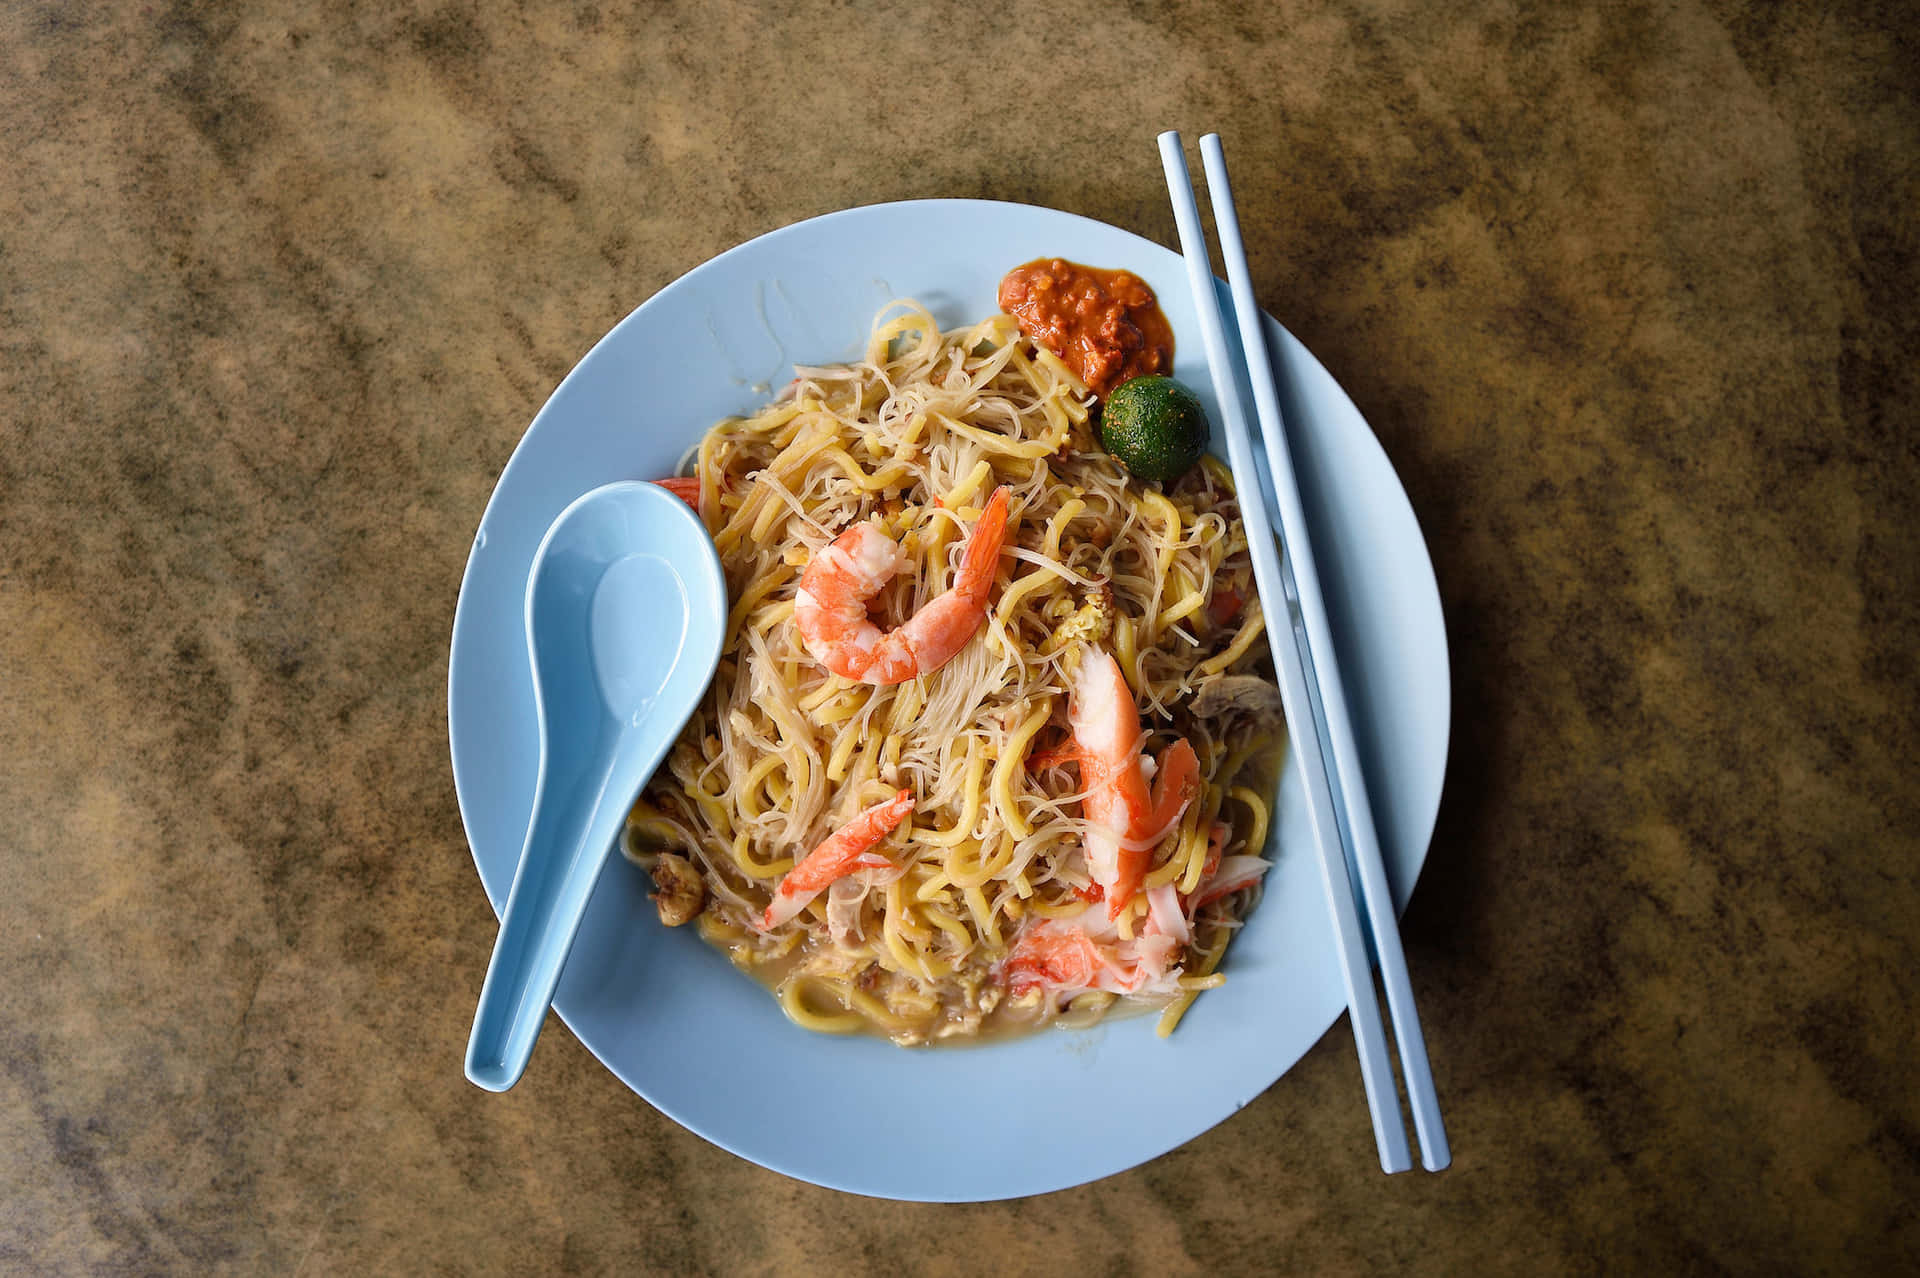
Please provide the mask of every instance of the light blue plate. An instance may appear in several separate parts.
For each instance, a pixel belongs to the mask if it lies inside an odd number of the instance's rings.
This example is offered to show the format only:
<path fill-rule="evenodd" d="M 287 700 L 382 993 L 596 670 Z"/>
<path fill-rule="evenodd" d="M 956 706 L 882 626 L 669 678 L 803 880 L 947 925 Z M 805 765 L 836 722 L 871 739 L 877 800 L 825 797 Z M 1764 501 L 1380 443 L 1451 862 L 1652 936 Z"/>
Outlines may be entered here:
<path fill-rule="evenodd" d="M 1344 1012 L 1341 978 L 1294 767 L 1283 777 L 1265 897 L 1228 954 L 1226 986 L 1201 997 L 1169 1041 L 1156 1038 L 1150 1016 L 970 1048 L 901 1049 L 882 1040 L 815 1035 L 790 1024 L 771 997 L 693 932 L 656 923 L 644 874 L 617 859 L 602 878 L 560 984 L 555 1009 L 584 1044 L 637 1093 L 689 1129 L 757 1164 L 818 1184 L 885 1198 L 963 1202 L 1044 1193 L 1115 1173 L 1174 1148 L 1227 1117 L 1279 1078 Z M 501 476 L 474 542 L 456 613 L 450 661 L 449 716 L 454 774 L 466 833 L 496 914 L 509 888 L 533 801 L 539 740 L 521 607 L 531 558 L 547 526 L 577 496 L 611 480 L 664 476 L 715 419 L 749 411 L 788 379 L 790 365 L 856 358 L 875 313 L 893 297 L 916 297 L 949 327 L 994 313 L 997 282 L 1008 267 L 1045 255 L 1136 272 L 1154 288 L 1177 336 L 1175 373 L 1216 412 L 1180 258 L 1137 235 L 1063 212 L 1019 205 L 945 199 L 863 207 L 799 223 L 748 242 L 691 271 L 622 320 L 570 373 L 534 420 Z M 1352 402 L 1311 354 L 1269 322 L 1284 408 L 1388 870 L 1402 909 L 1423 863 L 1442 788 L 1449 728 L 1449 673 L 1439 598 L 1424 540 L 1393 469 Z M 1364 1105 L 1356 1068 L 1351 1103 Z M 473 955 L 476 989 L 486 956 Z M 523 1086 L 540 1086 L 538 1061 Z"/>

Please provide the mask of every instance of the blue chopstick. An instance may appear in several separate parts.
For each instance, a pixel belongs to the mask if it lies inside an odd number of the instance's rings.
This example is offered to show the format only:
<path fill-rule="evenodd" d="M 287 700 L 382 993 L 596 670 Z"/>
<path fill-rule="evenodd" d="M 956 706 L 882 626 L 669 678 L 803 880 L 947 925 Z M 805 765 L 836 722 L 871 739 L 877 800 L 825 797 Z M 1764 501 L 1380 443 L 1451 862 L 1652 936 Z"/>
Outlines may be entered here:
<path fill-rule="evenodd" d="M 1276 382 L 1253 289 L 1219 135 L 1202 136 L 1200 149 L 1265 450 L 1272 490 L 1279 508 L 1282 537 L 1298 591 L 1299 623 L 1304 625 L 1301 649 L 1315 697 L 1323 745 L 1332 751 L 1327 771 L 1342 832 L 1355 870 L 1387 1001 L 1424 1166 L 1434 1172 L 1450 1164 L 1450 1152 L 1429 1062 L 1343 688 L 1278 401 Z"/>
<path fill-rule="evenodd" d="M 1279 556 L 1265 503 L 1258 460 L 1252 446 L 1238 389 L 1197 206 L 1178 132 L 1167 131 L 1158 140 L 1203 340 L 1220 408 L 1255 577 L 1279 676 L 1284 711 L 1295 737 L 1308 799 L 1308 814 L 1334 929 L 1363 1079 L 1381 1165 L 1389 1173 L 1409 1170 L 1412 1164 L 1405 1123 L 1401 1113 L 1364 938 L 1342 847 L 1326 761 L 1318 742 L 1310 683 L 1297 627 L 1274 624 L 1297 614 L 1295 585 Z"/>

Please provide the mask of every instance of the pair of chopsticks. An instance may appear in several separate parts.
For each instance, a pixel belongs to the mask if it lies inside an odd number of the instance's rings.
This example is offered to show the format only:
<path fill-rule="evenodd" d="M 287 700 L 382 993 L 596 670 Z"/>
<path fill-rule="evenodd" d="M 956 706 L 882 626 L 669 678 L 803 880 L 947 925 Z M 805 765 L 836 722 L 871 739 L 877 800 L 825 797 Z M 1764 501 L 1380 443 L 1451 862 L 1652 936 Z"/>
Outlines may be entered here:
<path fill-rule="evenodd" d="M 1228 342 L 1196 199 L 1178 132 L 1167 131 L 1158 140 L 1210 370 L 1224 420 L 1227 445 L 1286 714 L 1303 766 L 1309 815 L 1339 949 L 1363 1080 L 1382 1168 L 1392 1174 L 1413 1166 L 1373 979 L 1372 962 L 1378 963 L 1425 1168 L 1434 1172 L 1449 1166 L 1450 1154 L 1344 695 L 1277 398 L 1276 386 L 1218 134 L 1204 135 L 1199 144 L 1246 363 L 1236 367 Z M 1251 387 L 1266 462 L 1254 448 L 1236 377 L 1243 372 Z M 1267 501 L 1277 506 L 1284 560 L 1276 547 Z M 1371 960 L 1355 898 L 1357 889 L 1371 933 Z"/>

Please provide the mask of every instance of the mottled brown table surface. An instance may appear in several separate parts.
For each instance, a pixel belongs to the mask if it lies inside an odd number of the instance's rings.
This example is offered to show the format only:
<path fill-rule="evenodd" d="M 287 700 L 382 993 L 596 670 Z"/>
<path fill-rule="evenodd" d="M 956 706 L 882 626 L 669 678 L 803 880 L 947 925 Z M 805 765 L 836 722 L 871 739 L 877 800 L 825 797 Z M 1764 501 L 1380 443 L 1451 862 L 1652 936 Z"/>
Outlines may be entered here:
<path fill-rule="evenodd" d="M 1884 1272 L 1920 1264 L 1920 1099 L 1916 1099 L 1916 665 L 1920 140 L 1915 14 L 1890 6 L 1282 4 L 1259 16 L 1193 4 L 1023 6 L 220 3 L 19 0 L 0 11 L 0 1271 L 69 1273 L 746 1272 Z M 1054 205 L 1173 241 L 1151 137 L 1162 126 L 1227 135 L 1261 296 L 1350 389 L 1400 471 L 1430 542 L 1449 622 L 1455 722 L 1447 798 L 1405 934 L 1458 1158 L 1444 1176 L 1378 1174 L 1345 1022 L 1259 1100 L 1183 1149 L 1104 1182 L 1027 1201 L 950 1207 L 864 1201 L 781 1178 L 707 1144 L 648 1108 L 552 1021 L 525 1086 L 498 1098 L 464 1083 L 459 1062 L 494 925 L 465 848 L 446 751 L 445 656 L 461 570 L 491 484 L 542 399 L 598 336 L 667 281 L 734 243 L 811 214 L 893 198 L 969 195 Z"/>

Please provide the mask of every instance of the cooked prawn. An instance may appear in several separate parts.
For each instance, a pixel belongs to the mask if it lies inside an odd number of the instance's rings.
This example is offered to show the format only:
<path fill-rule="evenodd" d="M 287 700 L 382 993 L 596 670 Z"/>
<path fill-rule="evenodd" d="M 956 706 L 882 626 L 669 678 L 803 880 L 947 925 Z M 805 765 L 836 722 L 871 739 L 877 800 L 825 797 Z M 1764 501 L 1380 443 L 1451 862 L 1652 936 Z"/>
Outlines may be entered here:
<path fill-rule="evenodd" d="M 1002 979 L 1016 997 L 1037 988 L 1066 993 L 1095 989 L 1116 993 L 1131 993 L 1140 983 L 1137 964 L 1123 962 L 1110 948 L 1100 945 L 1082 926 L 1041 918 L 1025 928 L 1001 968 Z"/>
<path fill-rule="evenodd" d="M 892 865 L 885 857 L 869 850 L 900 825 L 915 806 L 912 791 L 903 788 L 892 798 L 865 809 L 831 835 L 787 872 L 774 892 L 773 899 L 762 919 L 762 928 L 770 931 L 793 917 L 836 880 L 863 869 L 888 869 Z"/>
<path fill-rule="evenodd" d="M 1263 858 L 1241 855 L 1221 858 L 1207 873 L 1193 896 L 1183 901 L 1170 883 L 1147 892 L 1150 908 L 1144 925 L 1134 938 L 1121 938 L 1111 917 L 1092 904 L 1073 914 L 1055 918 L 1035 917 L 1024 927 L 998 970 L 998 978 L 1016 997 L 1040 989 L 1059 1001 L 1093 990 L 1119 994 L 1171 994 L 1177 990 L 1180 969 L 1171 964 L 1180 947 L 1191 943 L 1193 921 L 1206 905 L 1257 884 L 1272 864 Z"/>
<path fill-rule="evenodd" d="M 1200 790 L 1198 758 L 1183 738 L 1162 752 L 1150 797 L 1140 747 L 1141 728 L 1133 697 L 1113 655 L 1103 650 L 1087 654 L 1069 700 L 1068 719 L 1074 741 L 1066 756 L 1078 761 L 1086 793 L 1082 812 L 1091 825 L 1083 839 L 1090 872 L 1108 904 L 1108 918 L 1117 918 L 1140 888 L 1149 867 L 1152 847 L 1179 819 Z"/>
<path fill-rule="evenodd" d="M 951 588 L 928 602 L 893 631 L 882 631 L 868 616 L 867 605 L 908 562 L 895 542 L 869 522 L 849 527 L 812 558 L 799 583 L 794 610 L 795 627 L 810 654 L 838 676 L 879 685 L 896 684 L 934 671 L 958 653 L 982 624 L 1007 527 L 1008 491 L 1004 486 L 995 491 L 966 543 L 962 564 Z"/>
<path fill-rule="evenodd" d="M 1079 913 L 1058 918 L 1037 917 L 1025 926 L 999 970 L 999 978 L 1016 997 L 1038 988 L 1062 999 L 1093 990 L 1118 994 L 1171 993 L 1176 989 L 1179 970 L 1170 965 L 1180 943 L 1173 937 L 1161 932 L 1151 918 L 1139 936 L 1121 939 L 1110 918 L 1091 905 Z"/>
<path fill-rule="evenodd" d="M 1196 916 L 1199 910 L 1212 902 L 1246 889 L 1261 881 L 1272 863 L 1261 857 L 1245 855 L 1224 858 L 1213 870 L 1208 872 L 1186 905 L 1189 916 Z"/>
<path fill-rule="evenodd" d="M 697 477 L 680 477 L 676 476 L 650 481 L 655 484 L 670 491 L 683 500 L 698 513 L 701 483 Z"/>

